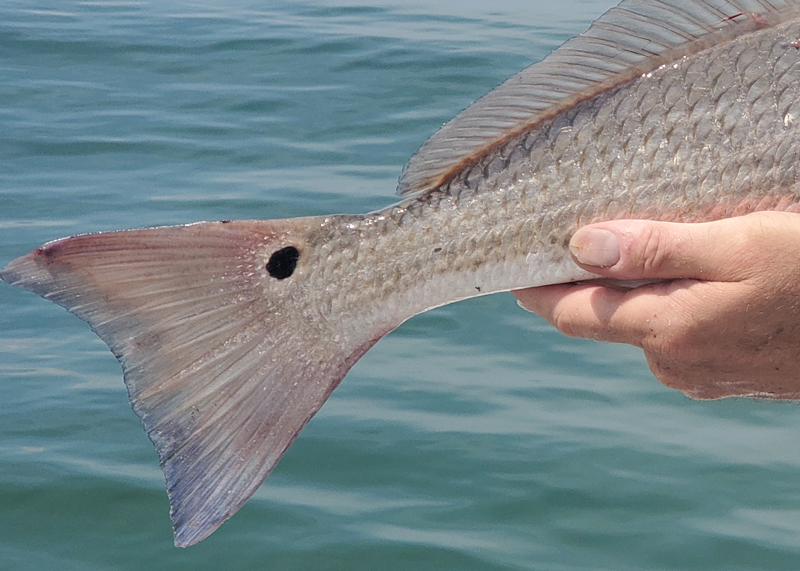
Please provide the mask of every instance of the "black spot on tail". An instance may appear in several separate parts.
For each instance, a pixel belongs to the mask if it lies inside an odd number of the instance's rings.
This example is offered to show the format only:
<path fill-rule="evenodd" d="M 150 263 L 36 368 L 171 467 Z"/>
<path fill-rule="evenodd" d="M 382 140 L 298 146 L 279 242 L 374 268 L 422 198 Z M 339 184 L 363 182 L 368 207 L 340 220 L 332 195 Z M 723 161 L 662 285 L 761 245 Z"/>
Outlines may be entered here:
<path fill-rule="evenodd" d="M 288 246 L 277 251 L 272 254 L 266 266 L 268 273 L 274 278 L 281 280 L 285 279 L 291 276 L 295 271 L 300 254 L 299 250 L 292 246 Z"/>

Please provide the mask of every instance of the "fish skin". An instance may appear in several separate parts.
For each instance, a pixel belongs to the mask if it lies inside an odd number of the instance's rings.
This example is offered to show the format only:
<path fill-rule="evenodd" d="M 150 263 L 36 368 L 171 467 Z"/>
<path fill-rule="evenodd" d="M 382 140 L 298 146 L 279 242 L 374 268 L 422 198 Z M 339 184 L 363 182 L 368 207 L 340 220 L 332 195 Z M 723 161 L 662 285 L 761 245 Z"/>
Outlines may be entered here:
<path fill-rule="evenodd" d="M 325 244 L 347 244 L 348 268 L 358 268 L 355 281 L 342 274 L 321 277 L 324 283 L 332 279 L 353 288 L 369 286 L 369 297 L 395 306 L 395 322 L 436 306 L 477 295 L 579 280 L 592 276 L 574 265 L 566 247 L 577 227 L 602 220 L 630 218 L 693 222 L 708 221 L 765 209 L 796 211 L 800 197 L 798 126 L 800 118 L 800 50 L 792 44 L 800 35 L 800 19 L 683 58 L 579 103 L 498 146 L 440 188 L 428 191 L 380 211 L 359 217 L 347 217 L 344 223 L 332 217 L 309 242 L 325 253 L 308 264 L 327 272 Z M 359 301 L 346 309 L 356 311 Z"/>
<path fill-rule="evenodd" d="M 167 484 L 177 545 L 190 545 L 206 537 L 245 503 L 349 369 L 376 341 L 410 317 L 437 306 L 479 295 L 594 277 L 574 264 L 567 248 L 572 233 L 582 225 L 607 219 L 634 218 L 698 222 L 769 209 L 797 211 L 800 201 L 797 132 L 800 115 L 800 19 L 765 26 L 757 17 L 745 34 L 653 60 L 653 67 L 592 92 L 578 93 L 574 100 L 466 156 L 434 188 L 425 188 L 392 206 L 366 215 L 339 215 L 286 220 L 217 222 L 80 236 L 52 242 L 10 263 L 0 274 L 1 279 L 49 298 L 89 322 L 122 363 L 131 402 L 159 453 Z M 277 280 L 267 269 L 272 254 L 291 245 L 301 254 L 291 275 Z"/>

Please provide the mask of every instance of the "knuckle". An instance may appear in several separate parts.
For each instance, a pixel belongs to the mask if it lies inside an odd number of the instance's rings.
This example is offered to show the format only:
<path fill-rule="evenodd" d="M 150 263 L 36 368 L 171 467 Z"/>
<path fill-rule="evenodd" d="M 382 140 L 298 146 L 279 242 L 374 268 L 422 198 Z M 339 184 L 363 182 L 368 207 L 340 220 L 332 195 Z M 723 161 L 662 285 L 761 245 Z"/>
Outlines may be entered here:
<path fill-rule="evenodd" d="M 679 391 L 692 400 L 711 400 L 747 393 L 741 391 L 731 390 L 730 385 L 723 380 L 724 374 L 718 374 L 704 362 L 689 364 L 671 359 L 667 357 L 648 355 L 648 364 L 651 371 L 658 381 L 667 387 Z"/>
<path fill-rule="evenodd" d="M 627 258 L 629 265 L 628 270 L 644 277 L 658 274 L 668 259 L 670 244 L 670 236 L 662 224 L 648 224 L 636 240 L 631 243 Z"/>
<path fill-rule="evenodd" d="M 660 226 L 657 226 L 650 229 L 644 241 L 644 246 L 642 254 L 642 269 L 647 273 L 660 271 L 666 257 L 666 245 L 667 241 Z"/>
<path fill-rule="evenodd" d="M 553 315 L 552 323 L 559 332 L 570 337 L 580 337 L 580 329 L 572 315 L 563 310 L 556 309 Z"/>
<path fill-rule="evenodd" d="M 694 327 L 685 325 L 681 323 L 670 323 L 660 330 L 651 329 L 650 333 L 643 341 L 642 347 L 646 352 L 678 362 L 691 363 L 702 358 L 703 349 L 702 344 L 697 341 Z"/>
<path fill-rule="evenodd" d="M 704 400 L 719 398 L 713 385 L 707 382 L 709 378 L 707 348 L 703 341 L 702 331 L 690 324 L 680 322 L 669 324 L 658 332 L 652 331 L 650 336 L 645 339 L 642 346 L 652 373 L 665 386 L 679 391 L 693 400 Z"/>
<path fill-rule="evenodd" d="M 551 322 L 557 330 L 568 337 L 596 339 L 601 338 L 598 334 L 597 327 L 593 320 L 587 316 L 583 315 L 578 311 L 571 311 L 560 309 L 556 309 L 553 314 Z"/>
<path fill-rule="evenodd" d="M 686 389 L 681 391 L 684 395 L 693 400 L 714 400 L 729 396 L 724 390 L 712 384 L 710 385 L 693 384 Z"/>
<path fill-rule="evenodd" d="M 677 358 L 680 351 L 675 342 L 667 336 L 653 332 L 643 340 L 642 347 L 645 352 L 656 356 L 663 357 Z"/>
<path fill-rule="evenodd" d="M 675 365 L 663 357 L 659 356 L 648 355 L 647 358 L 648 365 L 655 378 L 666 387 L 682 391 L 685 387 L 685 383 L 683 378 L 679 373 Z"/>
<path fill-rule="evenodd" d="M 691 398 L 701 398 L 696 396 L 702 389 L 694 382 L 691 373 L 691 368 L 680 362 L 663 356 L 648 356 L 648 364 L 651 371 L 655 378 L 662 384 L 668 388 L 680 391 L 685 395 Z"/>

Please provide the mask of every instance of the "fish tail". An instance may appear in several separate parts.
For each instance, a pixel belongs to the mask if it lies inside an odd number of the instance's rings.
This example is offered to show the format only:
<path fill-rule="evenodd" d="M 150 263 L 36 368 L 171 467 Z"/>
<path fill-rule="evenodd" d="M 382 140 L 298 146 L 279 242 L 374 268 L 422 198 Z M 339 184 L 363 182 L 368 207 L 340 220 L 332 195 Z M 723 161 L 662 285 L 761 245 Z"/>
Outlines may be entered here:
<path fill-rule="evenodd" d="M 244 504 L 271 471 L 302 428 L 318 410 L 349 369 L 386 331 L 373 331 L 368 325 L 339 336 L 337 319 L 308 308 L 310 286 L 292 279 L 303 272 L 303 249 L 309 229 L 320 226 L 316 218 L 283 220 L 219 222 L 84 235 L 52 242 L 8 264 L 0 273 L 3 281 L 34 292 L 62 306 L 89 323 L 121 362 L 130 400 L 160 456 L 170 502 L 176 546 L 189 546 L 205 538 Z"/>

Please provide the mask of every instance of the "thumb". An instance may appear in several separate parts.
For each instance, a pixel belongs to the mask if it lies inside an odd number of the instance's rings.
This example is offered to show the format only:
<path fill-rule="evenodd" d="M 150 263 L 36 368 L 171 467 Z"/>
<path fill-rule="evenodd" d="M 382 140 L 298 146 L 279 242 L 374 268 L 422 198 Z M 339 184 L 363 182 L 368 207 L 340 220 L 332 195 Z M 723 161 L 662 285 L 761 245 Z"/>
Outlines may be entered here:
<path fill-rule="evenodd" d="M 599 223 L 581 228 L 572 237 L 569 248 L 574 259 L 581 267 L 606 278 L 625 280 L 672 279 L 687 278 L 720 281 L 734 281 L 744 276 L 737 276 L 742 252 L 752 248 L 754 232 L 763 231 L 763 224 L 755 224 L 747 216 L 706 223 L 675 223 L 641 220 L 622 220 Z M 767 216 L 780 213 L 758 213 Z"/>

